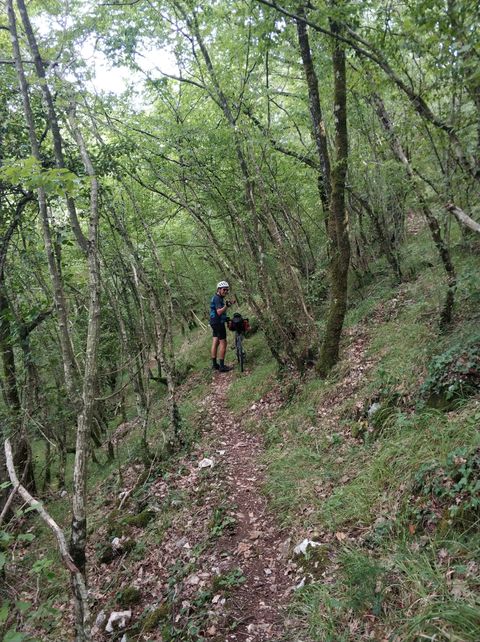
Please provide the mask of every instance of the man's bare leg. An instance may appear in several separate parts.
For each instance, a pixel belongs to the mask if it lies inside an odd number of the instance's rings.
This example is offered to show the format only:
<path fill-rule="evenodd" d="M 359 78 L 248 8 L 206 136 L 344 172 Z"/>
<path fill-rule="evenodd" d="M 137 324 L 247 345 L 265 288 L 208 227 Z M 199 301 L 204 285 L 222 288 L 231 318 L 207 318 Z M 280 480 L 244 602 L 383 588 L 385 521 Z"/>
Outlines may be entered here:
<path fill-rule="evenodd" d="M 224 340 L 219 340 L 219 358 L 221 362 L 223 362 L 225 358 L 226 351 L 227 345 L 227 341 L 226 339 Z"/>
<path fill-rule="evenodd" d="M 220 343 L 219 348 L 219 371 L 222 372 L 227 372 L 233 369 L 231 368 L 233 367 L 225 366 L 225 365 L 224 361 L 226 352 L 227 344 L 227 340 L 222 340 L 222 339 L 218 342 Z"/>
<path fill-rule="evenodd" d="M 219 344 L 219 340 L 217 337 L 213 337 L 212 343 L 211 354 L 212 359 L 216 359 L 217 357 L 217 352 Z"/>

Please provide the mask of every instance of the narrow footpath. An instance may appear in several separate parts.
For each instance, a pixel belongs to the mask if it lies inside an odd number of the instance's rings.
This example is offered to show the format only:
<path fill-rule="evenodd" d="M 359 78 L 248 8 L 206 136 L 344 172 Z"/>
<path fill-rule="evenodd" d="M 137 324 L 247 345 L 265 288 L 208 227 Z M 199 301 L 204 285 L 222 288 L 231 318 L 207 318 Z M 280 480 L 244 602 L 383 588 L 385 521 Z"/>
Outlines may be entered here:
<path fill-rule="evenodd" d="M 263 490 L 264 480 L 264 467 L 260 462 L 263 451 L 262 441 L 259 433 L 247 432 L 233 417 L 227 409 L 227 398 L 232 376 L 216 374 L 214 378 L 211 394 L 202 402 L 211 423 L 210 439 L 218 444 L 217 450 L 222 467 L 226 494 L 229 503 L 234 507 L 235 525 L 231 532 L 223 535 L 216 544 L 220 553 L 230 559 L 233 565 L 241 569 L 245 581 L 231 594 L 229 609 L 238 625 L 234 632 L 225 634 L 225 639 L 249 642 L 257 642 L 282 639 L 283 628 L 282 623 L 286 616 L 282 610 L 288 600 L 295 577 L 295 567 L 289 562 L 290 544 L 287 533 L 282 531 L 268 507 Z"/>
<path fill-rule="evenodd" d="M 219 642 L 295 642 L 285 630 L 286 606 L 301 577 L 291 557 L 292 545 L 288 532 L 282 530 L 269 508 L 264 494 L 265 472 L 261 462 L 264 450 L 261 435 L 261 422 L 269 408 L 273 411 L 276 399 L 265 399 L 260 409 L 254 405 L 248 414 L 255 417 L 258 427 L 256 432 L 247 431 L 227 408 L 228 388 L 235 383 L 234 372 L 225 374 L 213 373 L 210 391 L 198 404 L 197 422 L 203 433 L 194 448 L 154 481 L 143 482 L 145 471 L 140 462 L 122 470 L 121 510 L 114 507 L 109 516 L 100 515 L 100 522 L 89 544 L 91 565 L 91 594 L 94 601 L 94 640 L 103 642 L 131 638 L 151 642 L 195 642 L 199 640 Z M 113 636 L 105 631 L 105 622 L 116 601 L 118 610 L 130 609 L 128 626 Z M 109 551 L 114 541 L 118 552 L 109 556 L 95 554 L 98 549 Z M 129 606 L 117 600 L 126 594 L 135 596 L 135 601 Z M 151 516 L 147 525 L 140 525 L 138 517 Z M 125 439 L 125 426 L 118 429 L 119 438 Z M 125 519 L 130 526 L 124 530 Z"/>

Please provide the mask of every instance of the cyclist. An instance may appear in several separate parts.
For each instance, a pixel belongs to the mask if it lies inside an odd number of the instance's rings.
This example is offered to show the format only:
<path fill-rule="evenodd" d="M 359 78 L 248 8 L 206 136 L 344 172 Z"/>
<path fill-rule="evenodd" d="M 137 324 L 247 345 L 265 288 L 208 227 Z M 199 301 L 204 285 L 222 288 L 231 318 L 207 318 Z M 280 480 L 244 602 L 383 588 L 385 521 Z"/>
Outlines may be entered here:
<path fill-rule="evenodd" d="M 216 293 L 212 298 L 210 304 L 210 324 L 212 328 L 213 338 L 211 351 L 212 365 L 212 369 L 222 372 L 229 372 L 233 367 L 226 366 L 224 362 L 227 344 L 226 330 L 227 308 L 235 303 L 235 301 L 224 300 L 229 291 L 229 284 L 225 281 L 220 281 L 217 285 Z M 219 355 L 219 364 L 217 361 L 217 351 Z"/>

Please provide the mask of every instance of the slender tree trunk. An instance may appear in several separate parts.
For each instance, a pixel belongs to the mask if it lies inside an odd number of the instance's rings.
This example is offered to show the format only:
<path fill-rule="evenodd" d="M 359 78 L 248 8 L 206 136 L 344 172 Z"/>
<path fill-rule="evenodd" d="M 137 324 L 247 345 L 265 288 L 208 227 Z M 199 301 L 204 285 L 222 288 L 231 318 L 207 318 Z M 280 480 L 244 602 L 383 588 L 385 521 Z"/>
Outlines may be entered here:
<path fill-rule="evenodd" d="M 56 166 L 62 169 L 66 167 L 64 159 L 62 138 L 54 104 L 52 95 L 49 87 L 44 63 L 41 57 L 37 42 L 33 31 L 24 0 L 16 0 L 22 21 L 34 62 L 36 72 L 40 80 L 40 86 L 43 94 L 47 109 L 47 117 L 53 140 L 53 148 Z M 80 227 L 73 198 L 67 195 L 66 201 L 72 227 L 79 246 L 86 253 L 88 252 L 87 241 Z"/>
<path fill-rule="evenodd" d="M 229 99 L 224 91 L 218 78 L 206 44 L 200 31 L 196 14 L 187 12 L 176 0 L 175 5 L 186 22 L 200 50 L 213 89 L 212 94 L 216 103 L 220 107 L 232 133 L 233 143 L 244 185 L 244 198 L 245 206 L 251 217 L 251 229 L 246 225 L 241 215 L 236 218 L 236 224 L 242 232 L 252 260 L 257 267 L 256 286 L 263 302 L 259 317 L 266 325 L 270 324 L 273 314 L 278 319 L 277 328 L 270 331 L 269 341 L 273 356 L 282 368 L 287 360 L 297 366 L 302 357 L 298 352 L 299 344 L 298 328 L 299 322 L 298 314 L 292 321 L 282 311 L 285 295 L 285 287 L 295 285 L 289 278 L 287 282 L 277 273 L 281 286 L 276 290 L 272 290 L 272 280 L 266 269 L 265 260 L 265 251 L 262 232 L 262 222 L 257 201 L 256 185 L 247 154 L 244 149 L 244 142 L 239 131 Z M 310 337 L 311 328 L 306 319 L 307 328 L 301 330 L 301 335 Z"/>
<path fill-rule="evenodd" d="M 126 228 L 121 220 L 117 216 L 117 227 L 131 255 L 135 274 L 139 276 L 134 282 L 141 300 L 140 282 L 147 292 L 150 305 L 154 320 L 156 344 L 156 351 L 167 385 L 167 401 L 169 416 L 169 421 L 174 437 L 174 446 L 177 447 L 182 444 L 181 425 L 181 419 L 177 401 L 177 385 L 175 379 L 175 363 L 173 349 L 172 317 L 174 313 L 171 301 L 172 299 L 169 285 L 154 241 L 140 211 L 137 211 L 137 215 L 144 228 L 150 244 L 158 275 L 162 283 L 162 289 L 165 297 L 160 298 L 158 291 L 151 279 L 146 273 L 141 260 L 137 253 Z M 135 200 L 130 192 L 130 197 L 134 207 L 136 208 Z"/>
<path fill-rule="evenodd" d="M 318 81 L 313 64 L 303 5 L 297 12 L 296 22 L 298 40 L 308 89 L 313 136 L 316 145 L 322 179 L 319 185 L 321 198 L 325 214 L 330 256 L 330 293 L 326 327 L 316 371 L 323 377 L 338 360 L 339 346 L 347 302 L 348 273 L 350 258 L 350 248 L 345 201 L 345 188 L 348 154 L 345 53 L 342 44 L 335 40 L 333 54 L 335 134 L 336 163 L 331 170 L 324 122 L 321 108 Z M 331 26 L 333 32 L 338 33 L 340 28 L 332 21 Z"/>
<path fill-rule="evenodd" d="M 72 403 L 78 407 L 78 393 L 75 378 L 75 360 L 68 325 L 67 307 L 62 284 L 55 258 L 48 214 L 46 191 L 43 187 L 39 187 L 37 191 L 39 208 L 46 251 L 48 264 L 53 286 L 55 305 L 57 314 L 66 386 Z M 7 0 L 7 7 L 14 60 L 23 104 L 24 114 L 27 125 L 32 154 L 38 162 L 42 162 L 39 145 L 35 130 L 34 119 L 29 97 L 27 83 L 23 67 L 18 39 L 15 17 L 12 0 Z"/>
<path fill-rule="evenodd" d="M 480 234 L 480 224 L 467 215 L 462 209 L 450 203 L 446 205 L 447 211 L 454 215 L 460 224 L 460 225 L 465 227 L 469 230 L 473 231 Z"/>
<path fill-rule="evenodd" d="M 328 229 L 328 219 L 331 195 L 331 172 L 327 138 L 326 134 L 325 125 L 322 113 L 318 81 L 312 58 L 306 22 L 300 18 L 296 18 L 297 34 L 308 89 L 310 112 L 312 127 L 312 135 L 316 146 L 321 172 L 319 172 L 319 181 L 318 185 L 321 199 L 325 215 L 325 221 Z M 297 12 L 299 16 L 304 17 L 305 13 L 304 7 L 300 6 Z"/>
<path fill-rule="evenodd" d="M 401 282 L 403 277 L 399 258 L 392 243 L 389 240 L 385 231 L 385 227 L 380 217 L 373 209 L 367 201 L 350 190 L 350 194 L 354 200 L 358 202 L 359 206 L 365 210 L 373 224 L 380 247 L 388 262 L 391 267 L 397 282 Z"/>
<path fill-rule="evenodd" d="M 332 251 L 330 270 L 331 285 L 327 321 L 317 366 L 317 372 L 324 377 L 338 360 L 340 340 L 347 304 L 348 275 L 350 258 L 350 246 L 347 215 L 345 203 L 345 188 L 348 158 L 347 110 L 346 75 L 345 52 L 342 44 L 335 40 L 332 59 L 334 80 L 335 149 L 336 153 L 336 159 L 332 172 L 332 189 L 330 205 L 330 214 L 328 223 L 331 238 L 336 237 L 336 243 Z M 331 26 L 332 32 L 339 33 L 339 26 L 332 21 Z"/>
<path fill-rule="evenodd" d="M 83 400 L 82 411 L 78 419 L 74 471 L 74 483 L 72 529 L 70 543 L 70 551 L 72 558 L 85 576 L 85 554 L 87 530 L 86 490 L 88 438 L 92 431 L 94 415 L 97 367 L 97 359 L 100 325 L 100 274 L 98 229 L 99 225 L 98 198 L 99 187 L 95 172 L 72 108 L 69 117 L 69 122 L 80 152 L 86 172 L 90 179 L 90 214 L 87 250 L 90 298 L 84 375 L 82 396 Z M 90 639 L 90 625 L 89 613 L 83 610 L 77 610 L 77 642 Z M 75 592 L 78 596 L 81 588 L 74 576 L 73 586 Z M 80 599 L 76 604 L 81 605 Z"/>
<path fill-rule="evenodd" d="M 396 134 L 394 127 L 381 97 L 374 92 L 370 98 L 379 119 L 387 135 L 393 153 L 397 159 L 404 167 L 417 197 L 428 225 L 434 243 L 447 276 L 447 293 L 440 317 L 440 325 L 443 329 L 450 324 L 452 319 L 456 285 L 456 274 L 448 246 L 443 237 L 439 223 L 429 206 L 422 190 L 418 183 L 418 179 L 413 170 L 399 138 Z"/>
<path fill-rule="evenodd" d="M 382 69 L 390 80 L 407 96 L 414 110 L 426 121 L 430 122 L 437 128 L 446 133 L 455 152 L 458 161 L 462 168 L 474 178 L 480 181 L 480 168 L 470 154 L 464 150 L 459 138 L 458 132 L 449 124 L 433 113 L 425 99 L 413 89 L 410 83 L 405 83 L 390 65 L 384 54 L 363 38 L 351 28 L 347 26 L 345 35 L 333 27 L 329 30 L 309 20 L 305 20 L 308 26 L 318 32 L 332 37 L 335 43 L 347 45 L 360 56 L 374 63 Z M 275 9 L 284 15 L 295 20 L 304 18 L 297 13 L 288 10 L 269 0 L 256 0 L 260 3 Z"/>
<path fill-rule="evenodd" d="M 21 416 L 21 404 L 18 389 L 14 348 L 12 338 L 10 319 L 11 311 L 4 291 L 4 275 L 2 270 L 0 274 L 0 346 L 3 364 L 5 397 L 7 402 L 11 424 L 8 429 L 14 445 L 14 464 L 19 469 L 24 486 L 35 494 L 36 486 L 33 465 L 31 448 L 26 430 L 25 424 Z"/>
<path fill-rule="evenodd" d="M 68 328 L 68 315 L 59 268 L 56 262 L 48 217 L 46 193 L 42 186 L 37 191 L 49 267 L 53 285 L 56 308 L 58 316 L 66 385 L 71 400 L 78 413 L 75 459 L 72 529 L 70 545 L 70 554 L 79 572 L 72 573 L 72 588 L 75 599 L 76 621 L 76 642 L 88 642 L 91 638 L 90 615 L 85 587 L 86 505 L 86 477 L 87 443 L 91 429 L 93 416 L 100 305 L 100 275 L 98 253 L 98 183 L 83 140 L 72 116 L 72 126 L 86 171 L 91 181 L 91 196 L 89 230 L 87 247 L 90 293 L 89 316 L 82 398 L 79 398 L 75 374 L 73 350 Z M 33 156 L 42 163 L 27 86 L 21 58 L 12 0 L 8 0 L 7 4 L 12 45 Z M 34 57 L 36 56 L 37 72 L 46 86 L 45 77 L 41 75 L 41 62 L 24 6 L 20 0 L 20 9 Z M 57 164 L 63 160 L 58 144 L 58 127 L 51 97 L 45 93 L 52 131 L 57 127 L 53 142 L 56 146 Z"/>
<path fill-rule="evenodd" d="M 78 587 L 77 596 L 78 605 L 76 610 L 83 609 L 85 621 L 89 618 L 88 596 L 83 574 L 81 573 L 74 560 L 67 549 L 65 537 L 63 532 L 58 525 L 44 508 L 42 503 L 37 501 L 27 490 L 21 483 L 17 476 L 14 465 L 10 441 L 6 439 L 4 445 L 6 464 L 12 485 L 18 492 L 22 498 L 31 508 L 36 510 L 41 518 L 52 531 L 56 539 L 62 562 L 72 578 L 72 583 Z M 86 642 L 91 639 L 90 635 L 84 634 L 81 639 Z"/>
<path fill-rule="evenodd" d="M 60 429 L 63 433 L 60 438 L 58 442 L 59 454 L 59 461 L 57 475 L 57 484 L 59 490 L 64 490 L 66 487 L 66 477 L 67 455 L 67 449 L 65 433 L 66 429 L 65 425 L 60 427 Z"/>
<path fill-rule="evenodd" d="M 43 485 L 43 492 L 45 493 L 51 485 L 51 465 L 52 461 L 51 444 L 48 438 L 45 442 L 45 469 Z"/>
<path fill-rule="evenodd" d="M 152 311 L 154 315 L 157 341 L 157 355 L 164 375 L 167 383 L 167 402 L 169 414 L 169 421 L 174 437 L 173 447 L 177 448 L 182 445 L 183 441 L 181 433 L 181 420 L 177 400 L 177 386 L 174 377 L 174 371 L 172 367 L 172 359 L 167 356 L 169 351 L 168 346 L 168 334 L 171 334 L 171 326 L 172 320 L 161 314 L 158 304 L 152 292 L 151 299 Z"/>

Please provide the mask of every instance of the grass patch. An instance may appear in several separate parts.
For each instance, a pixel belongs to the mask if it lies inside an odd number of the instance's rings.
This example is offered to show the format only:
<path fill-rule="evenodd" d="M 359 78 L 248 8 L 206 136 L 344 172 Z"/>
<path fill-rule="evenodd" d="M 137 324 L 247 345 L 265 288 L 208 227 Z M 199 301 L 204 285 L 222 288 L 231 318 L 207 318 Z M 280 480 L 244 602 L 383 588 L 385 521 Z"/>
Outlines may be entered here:
<path fill-rule="evenodd" d="M 276 366 L 274 363 L 268 363 L 264 365 L 259 366 L 245 377 L 238 377 L 231 386 L 228 395 L 228 408 L 237 414 L 245 410 L 254 403 L 262 398 L 271 387 L 275 378 Z"/>
<path fill-rule="evenodd" d="M 263 425 L 267 447 L 267 489 L 273 508 L 282 521 L 296 527 L 298 540 L 317 530 L 332 549 L 331 560 L 322 577 L 296 592 L 291 615 L 296 622 L 298 638 L 329 642 L 371 639 L 414 642 L 421 639 L 458 642 L 480 640 L 480 588 L 478 519 L 472 513 L 478 471 L 475 456 L 480 445 L 478 397 L 463 398 L 447 413 L 419 405 L 419 389 L 433 357 L 449 350 L 454 345 L 466 345 L 478 329 L 480 293 L 478 258 L 458 251 L 455 257 L 458 274 L 456 322 L 446 334 L 439 334 L 438 321 L 446 290 L 444 275 L 424 229 L 406 251 L 405 270 L 408 280 L 396 287 L 388 276 L 354 293 L 346 324 L 351 327 L 360 321 L 365 323 L 370 339 L 366 355 L 372 364 L 350 398 L 348 393 L 338 394 L 343 378 L 349 376 L 349 363 L 341 362 L 328 380 L 301 382 L 291 400 Z M 396 401 L 380 431 L 354 439 L 359 403 L 366 415 L 373 398 L 388 399 L 392 396 Z M 423 491 L 418 489 L 419 475 L 424 468 L 440 475 L 438 485 L 426 476 Z M 436 509 L 435 519 L 426 520 L 414 510 Z M 455 514 L 455 505 L 462 501 L 469 508 L 468 517 L 461 505 Z M 336 406 L 329 411 L 332 397 Z"/>
<path fill-rule="evenodd" d="M 343 465 L 344 470 L 355 470 L 357 474 L 353 480 L 337 487 L 326 501 L 321 504 L 318 516 L 319 520 L 333 529 L 353 523 L 358 524 L 370 524 L 378 515 L 393 512 L 390 518 L 394 519 L 405 488 L 411 485 L 418 469 L 434 460 L 444 461 L 450 452 L 463 445 L 469 445 L 473 448 L 480 443 L 480 436 L 476 425 L 475 414 L 468 408 L 452 420 L 435 411 L 427 411 L 408 417 L 399 414 L 396 422 L 383 438 L 372 446 L 366 445 L 351 450 Z"/>
<path fill-rule="evenodd" d="M 361 289 L 356 289 L 352 291 L 350 299 L 350 306 L 345 319 L 345 327 L 352 327 L 372 314 L 379 304 L 393 296 L 397 288 L 392 283 L 392 277 L 386 276 L 377 280 Z"/>

